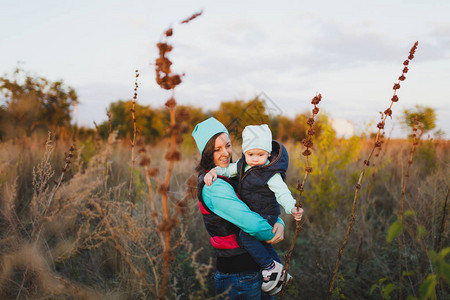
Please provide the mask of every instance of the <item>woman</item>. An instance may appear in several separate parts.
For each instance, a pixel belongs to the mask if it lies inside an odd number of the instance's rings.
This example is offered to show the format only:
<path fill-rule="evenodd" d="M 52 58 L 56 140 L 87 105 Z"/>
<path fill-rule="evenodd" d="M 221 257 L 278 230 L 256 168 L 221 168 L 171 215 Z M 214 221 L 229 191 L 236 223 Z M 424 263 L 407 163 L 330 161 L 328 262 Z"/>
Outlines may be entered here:
<path fill-rule="evenodd" d="M 272 227 L 267 221 L 258 214 L 250 210 L 237 196 L 233 186 L 234 182 L 227 178 L 221 176 L 210 186 L 205 185 L 203 179 L 206 172 L 216 166 L 224 168 L 228 166 L 231 161 L 232 149 L 228 132 L 224 125 L 212 117 L 196 125 L 192 134 L 201 155 L 200 163 L 196 170 L 199 172 L 198 183 L 198 192 L 199 204 L 206 228 L 211 237 L 210 241 L 215 250 L 217 258 L 215 280 L 217 295 L 229 290 L 226 296 L 232 299 L 273 299 L 269 295 L 261 292 L 262 279 L 259 266 L 247 252 L 239 246 L 237 239 L 240 230 L 244 231 L 258 239 L 270 243 L 277 243 L 283 239 L 284 225 L 281 219 Z"/>

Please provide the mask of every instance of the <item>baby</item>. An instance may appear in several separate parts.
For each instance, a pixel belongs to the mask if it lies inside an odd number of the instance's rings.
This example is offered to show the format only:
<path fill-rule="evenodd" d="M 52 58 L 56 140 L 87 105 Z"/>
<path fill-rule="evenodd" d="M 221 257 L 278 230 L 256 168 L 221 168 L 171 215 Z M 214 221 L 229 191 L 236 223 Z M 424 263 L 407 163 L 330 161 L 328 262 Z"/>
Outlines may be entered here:
<path fill-rule="evenodd" d="M 209 186 L 220 176 L 231 177 L 238 176 L 239 181 L 238 194 L 250 209 L 264 217 L 273 226 L 276 222 L 280 213 L 280 204 L 284 208 L 287 214 L 292 214 L 295 220 L 301 220 L 303 209 L 295 207 L 295 201 L 283 180 L 288 167 L 288 153 L 281 143 L 272 140 L 272 134 L 267 124 L 262 125 L 253 125 L 245 127 L 242 134 L 243 143 L 242 147 L 243 157 L 236 163 L 230 163 L 227 168 L 215 167 L 205 175 L 204 182 Z M 274 248 L 269 244 L 257 240 L 241 230 L 239 237 L 241 244 L 260 266 L 262 270 L 263 282 L 261 289 L 271 295 L 277 294 L 281 289 L 283 280 L 291 281 L 292 277 L 288 274 L 284 276 L 284 268 Z"/>

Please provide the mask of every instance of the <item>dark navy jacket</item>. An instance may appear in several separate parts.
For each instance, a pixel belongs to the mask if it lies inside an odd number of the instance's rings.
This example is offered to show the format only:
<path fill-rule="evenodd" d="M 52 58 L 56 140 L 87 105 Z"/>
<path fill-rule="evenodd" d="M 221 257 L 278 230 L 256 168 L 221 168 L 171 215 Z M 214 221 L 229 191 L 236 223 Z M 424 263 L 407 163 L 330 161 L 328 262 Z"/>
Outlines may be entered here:
<path fill-rule="evenodd" d="M 239 183 L 238 192 L 243 202 L 245 202 L 250 209 L 262 215 L 274 215 L 278 216 L 280 213 L 280 207 L 273 192 L 269 188 L 267 183 L 271 177 L 277 173 L 281 175 L 284 181 L 286 176 L 285 174 L 288 168 L 289 160 L 288 154 L 284 146 L 279 142 L 274 140 L 272 143 L 272 151 L 269 160 L 269 164 L 261 166 L 252 167 L 245 172 L 246 163 L 245 160 L 245 155 L 243 154 L 241 159 L 237 162 L 237 167 Z"/>

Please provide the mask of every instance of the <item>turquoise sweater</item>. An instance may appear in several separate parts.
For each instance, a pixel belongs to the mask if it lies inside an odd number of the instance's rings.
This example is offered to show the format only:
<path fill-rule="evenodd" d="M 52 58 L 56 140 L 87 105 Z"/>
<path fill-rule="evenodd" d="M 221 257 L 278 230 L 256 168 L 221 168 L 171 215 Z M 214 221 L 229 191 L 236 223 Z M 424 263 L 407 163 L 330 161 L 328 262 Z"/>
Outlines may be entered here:
<path fill-rule="evenodd" d="M 266 241 L 271 239 L 275 236 L 272 232 L 272 226 L 263 218 L 257 213 L 250 210 L 247 205 L 238 198 L 232 186 L 223 180 L 215 180 L 211 186 L 204 185 L 202 192 L 203 200 L 210 210 L 219 216 L 237 226 L 242 230 L 247 233 L 262 241 Z M 278 223 L 284 224 L 283 220 L 278 217 Z"/>

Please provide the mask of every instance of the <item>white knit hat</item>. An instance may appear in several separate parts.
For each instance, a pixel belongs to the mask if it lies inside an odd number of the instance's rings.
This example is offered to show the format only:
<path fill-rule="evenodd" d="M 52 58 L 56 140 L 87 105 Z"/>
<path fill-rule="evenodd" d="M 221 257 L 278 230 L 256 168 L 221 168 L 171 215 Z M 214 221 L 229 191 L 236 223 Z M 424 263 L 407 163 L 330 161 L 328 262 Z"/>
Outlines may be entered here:
<path fill-rule="evenodd" d="M 267 124 L 262 125 L 254 125 L 246 126 L 243 131 L 242 136 L 243 141 L 242 146 L 242 152 L 244 153 L 249 150 L 254 149 L 261 149 L 271 153 L 272 149 L 272 134 Z"/>

